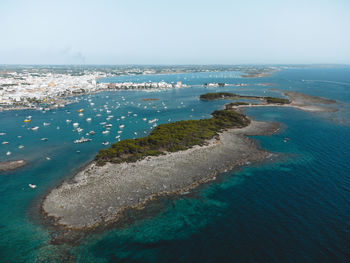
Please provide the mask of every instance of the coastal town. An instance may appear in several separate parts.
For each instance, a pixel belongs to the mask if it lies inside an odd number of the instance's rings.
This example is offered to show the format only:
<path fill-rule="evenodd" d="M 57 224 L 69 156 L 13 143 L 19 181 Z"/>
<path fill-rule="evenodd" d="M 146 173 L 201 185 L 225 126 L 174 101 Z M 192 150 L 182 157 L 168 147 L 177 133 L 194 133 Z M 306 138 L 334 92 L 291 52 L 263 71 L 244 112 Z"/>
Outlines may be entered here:
<path fill-rule="evenodd" d="M 99 82 L 99 80 L 111 75 L 105 72 L 99 71 L 83 71 L 73 74 L 70 72 L 55 72 L 37 69 L 37 71 L 20 70 L 4 71 L 0 72 L 0 110 L 31 109 L 48 110 L 54 108 L 63 107 L 67 104 L 73 102 L 67 98 L 79 95 L 94 93 L 107 90 L 125 90 L 129 89 L 150 90 L 159 90 L 186 87 L 182 82 L 172 83 L 167 83 L 163 81 L 159 82 L 143 82 L 139 83 L 131 82 L 109 83 Z M 148 74 L 147 70 L 144 74 Z"/>

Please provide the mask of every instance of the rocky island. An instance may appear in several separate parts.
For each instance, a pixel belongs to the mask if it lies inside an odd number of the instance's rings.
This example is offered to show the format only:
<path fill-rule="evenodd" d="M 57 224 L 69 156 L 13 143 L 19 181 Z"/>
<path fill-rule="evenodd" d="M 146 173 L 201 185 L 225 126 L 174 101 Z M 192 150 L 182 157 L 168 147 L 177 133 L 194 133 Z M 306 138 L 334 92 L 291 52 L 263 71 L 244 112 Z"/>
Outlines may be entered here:
<path fill-rule="evenodd" d="M 101 150 L 94 161 L 74 176 L 73 181 L 63 183 L 57 188 L 52 190 L 44 199 L 42 205 L 43 212 L 48 216 L 55 219 L 56 223 L 74 229 L 92 228 L 102 223 L 113 222 L 118 219 L 126 208 L 141 207 L 148 201 L 160 195 L 185 192 L 201 183 L 214 179 L 216 174 L 246 163 L 261 160 L 270 154 L 258 148 L 251 139 L 244 135 L 254 135 L 271 134 L 278 130 L 279 124 L 252 121 L 242 114 L 231 110 L 213 111 L 213 118 L 207 119 L 182 121 L 160 125 L 146 137 L 121 141 L 112 145 L 109 149 Z"/>
<path fill-rule="evenodd" d="M 142 138 L 124 140 L 113 144 L 110 148 L 100 151 L 93 161 L 74 176 L 72 180 L 63 182 L 60 186 L 52 190 L 44 199 L 42 203 L 42 211 L 48 217 L 54 220 L 55 224 L 64 226 L 70 229 L 90 229 L 100 225 L 117 221 L 126 209 L 133 208 L 141 208 L 149 201 L 162 195 L 175 194 L 183 194 L 202 183 L 215 179 L 216 174 L 238 166 L 262 160 L 269 156 L 269 153 L 259 148 L 247 135 L 271 135 L 279 129 L 279 123 L 255 122 L 236 110 L 240 107 L 253 106 L 281 106 L 297 107 L 304 110 L 308 110 L 312 103 L 334 103 L 329 100 L 305 95 L 298 93 L 285 93 L 291 100 L 280 98 L 238 95 L 231 93 L 211 93 L 200 96 L 202 100 L 247 98 L 258 100 L 262 103 L 254 105 L 244 103 L 236 105 L 228 104 L 224 110 L 213 111 L 211 119 L 190 120 L 160 125 L 146 137 Z"/>

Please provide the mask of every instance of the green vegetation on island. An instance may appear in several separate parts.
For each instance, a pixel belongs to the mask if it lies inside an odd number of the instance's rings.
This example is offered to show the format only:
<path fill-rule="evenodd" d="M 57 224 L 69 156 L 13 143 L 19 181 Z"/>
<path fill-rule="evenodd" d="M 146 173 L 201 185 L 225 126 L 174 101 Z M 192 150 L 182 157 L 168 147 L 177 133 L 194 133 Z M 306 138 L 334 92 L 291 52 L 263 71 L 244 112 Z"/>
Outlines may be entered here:
<path fill-rule="evenodd" d="M 264 97 L 264 99 L 265 99 L 267 103 L 272 104 L 287 104 L 291 103 L 291 101 L 287 99 L 283 98 L 271 97 Z"/>
<path fill-rule="evenodd" d="M 228 99 L 234 99 L 232 100 L 239 99 L 261 100 L 262 100 L 269 104 L 287 104 L 291 102 L 288 99 L 273 97 L 256 96 L 244 95 L 240 95 L 228 92 L 219 92 L 215 93 L 210 93 L 202 94 L 200 97 L 201 100 L 207 100 Z M 235 105 L 236 106 L 243 105 L 247 105 L 250 103 L 245 104 L 242 102 L 237 102 L 237 105 Z M 232 104 L 231 106 L 235 106 Z"/>
<path fill-rule="evenodd" d="M 257 104 L 245 102 L 243 102 L 237 101 L 239 102 L 234 102 L 227 104 L 225 104 L 225 109 L 228 110 L 234 110 L 235 107 L 240 106 L 254 105 L 258 105 Z"/>
<path fill-rule="evenodd" d="M 102 150 L 101 149 L 95 158 L 98 165 L 102 165 L 108 162 L 116 163 L 127 162 L 135 162 L 149 156 L 157 156 L 165 153 L 166 152 L 174 152 L 187 149 L 197 145 L 204 145 L 207 141 L 215 136 L 220 132 L 226 129 L 244 127 L 250 123 L 250 120 L 242 114 L 231 110 L 217 110 L 212 113 L 213 117 L 209 119 L 191 120 L 180 121 L 172 123 L 159 125 L 146 137 L 134 139 L 128 139 L 112 144 L 110 148 Z"/>

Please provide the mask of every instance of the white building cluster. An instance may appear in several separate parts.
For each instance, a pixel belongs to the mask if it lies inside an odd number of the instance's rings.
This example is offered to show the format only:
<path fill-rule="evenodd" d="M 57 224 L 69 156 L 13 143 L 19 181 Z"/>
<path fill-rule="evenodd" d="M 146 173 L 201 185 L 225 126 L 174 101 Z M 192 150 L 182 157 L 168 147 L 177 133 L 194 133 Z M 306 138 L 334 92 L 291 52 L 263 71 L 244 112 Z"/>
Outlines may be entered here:
<path fill-rule="evenodd" d="M 117 89 L 137 89 L 141 90 L 156 89 L 168 89 L 186 87 L 186 85 L 185 85 L 180 82 L 175 83 L 177 84 L 172 83 L 168 83 L 163 81 L 159 82 L 146 82 L 138 83 L 130 82 L 116 83 L 112 83 L 108 84 L 108 88 Z"/>
<path fill-rule="evenodd" d="M 47 104 L 51 104 L 55 106 L 61 106 L 68 102 L 63 99 L 66 97 L 82 94 L 97 92 L 103 90 L 135 89 L 150 90 L 157 90 L 183 87 L 186 86 L 179 82 L 170 84 L 165 82 L 150 82 L 136 83 L 132 82 L 116 83 L 99 83 L 96 81 L 100 78 L 106 77 L 106 73 L 96 72 L 83 73 L 77 76 L 75 75 L 47 72 L 10 72 L 0 76 L 0 108 L 35 108 L 42 103 Z"/>
<path fill-rule="evenodd" d="M 68 74 L 38 73 L 33 74 L 29 73 L 23 73 L 11 72 L 5 77 L 0 77 L 0 105 L 7 105 L 11 106 L 16 105 L 25 105 L 33 101 L 40 102 L 45 102 L 50 100 L 54 100 L 59 97 L 63 97 L 81 93 L 93 92 L 107 86 L 104 84 L 98 84 L 96 80 L 99 77 L 103 77 L 103 75 L 97 73 L 79 76 L 73 76 Z"/>

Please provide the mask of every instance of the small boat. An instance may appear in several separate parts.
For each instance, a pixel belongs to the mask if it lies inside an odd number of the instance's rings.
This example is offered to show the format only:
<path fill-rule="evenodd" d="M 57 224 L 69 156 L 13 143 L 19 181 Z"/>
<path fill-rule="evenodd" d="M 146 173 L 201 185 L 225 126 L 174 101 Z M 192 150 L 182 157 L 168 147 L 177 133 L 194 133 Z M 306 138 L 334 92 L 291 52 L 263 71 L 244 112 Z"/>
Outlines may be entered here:
<path fill-rule="evenodd" d="M 25 146 L 21 145 L 17 148 L 21 149 L 24 148 L 24 147 Z"/>
<path fill-rule="evenodd" d="M 107 134 L 111 132 L 107 130 L 106 131 L 102 131 L 102 134 Z"/>
<path fill-rule="evenodd" d="M 71 123 L 72 120 L 67 119 L 66 122 L 67 123 Z"/>
<path fill-rule="evenodd" d="M 124 119 L 125 119 L 125 116 L 122 116 L 119 118 Z"/>
<path fill-rule="evenodd" d="M 102 142 L 102 144 L 106 146 L 109 145 L 109 142 Z"/>
<path fill-rule="evenodd" d="M 34 184 L 29 184 L 29 187 L 33 189 L 35 189 L 37 186 Z"/>
<path fill-rule="evenodd" d="M 51 124 L 49 123 L 44 122 L 43 125 L 44 126 L 49 126 Z"/>
<path fill-rule="evenodd" d="M 123 132 L 121 131 L 116 132 L 119 134 L 120 134 Z"/>
<path fill-rule="evenodd" d="M 94 131 L 90 131 L 89 133 L 90 135 L 94 135 L 96 133 Z"/>
<path fill-rule="evenodd" d="M 29 129 L 35 131 L 39 129 L 39 127 L 37 126 L 33 127 L 32 127 Z"/>
<path fill-rule="evenodd" d="M 10 142 L 5 141 L 1 143 L 4 145 L 5 145 L 9 143 Z"/>
<path fill-rule="evenodd" d="M 51 160 L 51 158 L 50 157 L 46 157 L 46 160 Z"/>
<path fill-rule="evenodd" d="M 41 138 L 42 141 L 47 141 L 49 139 L 47 138 Z"/>
<path fill-rule="evenodd" d="M 152 119 L 154 120 L 149 120 L 148 123 L 150 123 L 150 124 L 155 122 L 159 120 L 157 119 Z"/>
<path fill-rule="evenodd" d="M 105 127 L 108 128 L 112 127 L 114 125 L 110 124 L 106 124 Z"/>
<path fill-rule="evenodd" d="M 81 117 L 85 115 L 82 113 L 77 114 Z"/>
<path fill-rule="evenodd" d="M 92 119 L 91 118 L 87 118 L 86 120 L 87 122 L 91 122 Z"/>
<path fill-rule="evenodd" d="M 73 123 L 73 127 L 78 127 L 79 125 L 79 123 Z"/>
<path fill-rule="evenodd" d="M 8 156 L 12 154 L 10 151 L 7 151 L 6 155 Z"/>
<path fill-rule="evenodd" d="M 92 141 L 92 139 L 81 137 L 81 139 L 78 139 L 74 141 L 74 144 L 83 143 Z"/>
<path fill-rule="evenodd" d="M 121 129 L 125 127 L 125 125 L 120 125 L 119 128 L 121 128 Z"/>
<path fill-rule="evenodd" d="M 83 131 L 83 129 L 78 127 L 77 130 L 78 134 L 79 133 Z"/>
<path fill-rule="evenodd" d="M 25 119 L 24 122 L 27 123 L 31 122 L 31 119 Z"/>
<path fill-rule="evenodd" d="M 85 109 L 81 109 L 77 110 L 78 113 L 82 113 L 84 110 Z"/>
<path fill-rule="evenodd" d="M 6 135 L 6 133 L 2 132 L 1 134 L 0 132 L 0 136 Z"/>
<path fill-rule="evenodd" d="M 144 118 L 141 120 L 146 121 L 147 121 L 147 118 Z"/>

